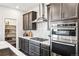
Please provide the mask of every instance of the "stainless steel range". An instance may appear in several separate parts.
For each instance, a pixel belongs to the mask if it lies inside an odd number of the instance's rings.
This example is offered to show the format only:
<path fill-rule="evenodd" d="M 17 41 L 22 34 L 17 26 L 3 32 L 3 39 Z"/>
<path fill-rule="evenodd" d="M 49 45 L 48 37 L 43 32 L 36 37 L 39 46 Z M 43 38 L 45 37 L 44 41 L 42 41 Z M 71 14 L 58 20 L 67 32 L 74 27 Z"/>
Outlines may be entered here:
<path fill-rule="evenodd" d="M 34 37 L 30 39 L 35 40 L 42 42 L 45 41 L 48 41 L 48 39 L 41 38 L 37 37 Z"/>
<path fill-rule="evenodd" d="M 78 55 L 78 29 L 77 25 L 78 27 L 78 22 L 63 22 L 65 23 L 61 22 L 59 23 L 53 23 L 51 29 L 51 40 L 52 44 L 51 42 L 51 48 L 52 52 L 62 55 Z"/>

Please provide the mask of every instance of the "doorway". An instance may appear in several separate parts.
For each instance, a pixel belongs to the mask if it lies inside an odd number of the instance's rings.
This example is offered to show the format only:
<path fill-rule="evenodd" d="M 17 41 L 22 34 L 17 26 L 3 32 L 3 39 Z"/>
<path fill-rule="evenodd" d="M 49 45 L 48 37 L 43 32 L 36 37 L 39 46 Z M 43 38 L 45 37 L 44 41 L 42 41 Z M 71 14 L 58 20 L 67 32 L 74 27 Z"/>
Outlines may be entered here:
<path fill-rule="evenodd" d="M 15 47 L 16 47 L 16 19 L 6 18 L 5 21 L 5 41 L 6 41 Z"/>

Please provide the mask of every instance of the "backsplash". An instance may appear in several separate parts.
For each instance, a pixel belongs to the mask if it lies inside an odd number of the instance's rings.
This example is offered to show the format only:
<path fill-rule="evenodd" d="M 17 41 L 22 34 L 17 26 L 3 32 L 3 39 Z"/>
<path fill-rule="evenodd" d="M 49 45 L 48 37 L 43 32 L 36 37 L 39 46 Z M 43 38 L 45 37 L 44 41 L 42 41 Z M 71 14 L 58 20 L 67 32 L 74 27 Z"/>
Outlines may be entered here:
<path fill-rule="evenodd" d="M 31 30 L 33 34 L 33 37 L 41 37 L 41 38 L 48 38 L 49 39 L 48 35 L 50 34 L 50 31 L 48 31 L 48 29 L 47 29 L 47 22 L 41 22 L 41 23 L 37 23 L 37 30 Z M 26 31 L 26 32 L 29 32 L 29 30 Z M 24 32 L 25 32 L 25 31 Z"/>

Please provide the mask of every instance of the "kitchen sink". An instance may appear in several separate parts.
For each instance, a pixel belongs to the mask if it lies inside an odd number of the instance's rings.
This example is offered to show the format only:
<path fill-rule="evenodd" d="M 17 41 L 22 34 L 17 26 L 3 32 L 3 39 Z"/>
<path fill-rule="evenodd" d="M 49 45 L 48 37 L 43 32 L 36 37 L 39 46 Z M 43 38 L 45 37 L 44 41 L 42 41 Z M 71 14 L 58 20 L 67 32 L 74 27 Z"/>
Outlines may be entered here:
<path fill-rule="evenodd" d="M 30 39 L 35 40 L 42 42 L 45 41 L 48 41 L 48 39 L 41 38 L 37 37 L 34 37 Z"/>
<path fill-rule="evenodd" d="M 4 49 L 0 49 L 0 56 L 17 56 L 10 48 L 6 48 Z"/>

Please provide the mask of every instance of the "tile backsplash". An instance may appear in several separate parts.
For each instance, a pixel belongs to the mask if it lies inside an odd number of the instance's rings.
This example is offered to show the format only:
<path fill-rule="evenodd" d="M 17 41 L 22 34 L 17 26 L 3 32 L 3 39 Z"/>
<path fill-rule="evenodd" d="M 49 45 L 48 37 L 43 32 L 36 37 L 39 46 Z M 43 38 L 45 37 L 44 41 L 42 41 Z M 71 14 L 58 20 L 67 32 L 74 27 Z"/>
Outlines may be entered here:
<path fill-rule="evenodd" d="M 37 30 L 31 30 L 33 34 L 33 37 L 36 37 L 47 38 L 49 39 L 48 34 L 49 36 L 50 32 L 47 28 L 47 22 L 40 22 L 42 23 L 37 23 Z M 29 30 L 26 31 L 27 33 Z M 24 31 L 24 32 L 25 32 L 25 31 Z"/>

